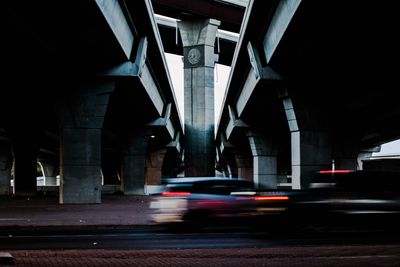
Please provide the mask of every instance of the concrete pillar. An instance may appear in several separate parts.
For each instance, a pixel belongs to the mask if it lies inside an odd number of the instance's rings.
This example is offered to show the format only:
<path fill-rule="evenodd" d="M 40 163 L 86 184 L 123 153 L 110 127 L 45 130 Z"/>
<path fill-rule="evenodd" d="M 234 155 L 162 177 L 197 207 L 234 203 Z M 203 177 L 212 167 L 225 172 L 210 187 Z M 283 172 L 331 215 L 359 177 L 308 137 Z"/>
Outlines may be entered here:
<path fill-rule="evenodd" d="M 11 192 L 10 182 L 11 180 L 11 171 L 12 167 L 13 159 L 10 147 L 10 144 L 6 143 L 0 143 L 0 195 L 9 195 Z"/>
<path fill-rule="evenodd" d="M 102 182 L 101 171 L 101 131 L 110 96 L 113 91 L 115 86 L 115 82 L 96 82 L 98 83 L 86 84 L 77 90 L 74 90 L 66 100 L 62 102 L 65 105 L 61 111 L 61 121 L 63 127 L 61 131 L 60 180 L 60 204 L 77 203 L 101 203 L 101 197 Z"/>
<path fill-rule="evenodd" d="M 351 156 L 347 158 L 343 158 L 335 159 L 335 168 L 338 169 L 342 169 L 357 170 L 358 168 L 358 159 L 357 155 L 355 155 L 353 156 L 355 157 Z"/>
<path fill-rule="evenodd" d="M 377 145 L 379 146 L 376 146 L 368 148 L 363 148 L 361 149 L 359 155 L 358 153 L 357 166 L 357 170 L 363 170 L 364 168 L 364 160 L 366 160 L 370 159 L 374 152 L 376 153 L 381 151 L 381 145 Z"/>
<path fill-rule="evenodd" d="M 162 175 L 162 170 L 163 164 L 167 151 L 166 147 L 165 149 L 162 149 L 148 153 L 145 163 L 145 176 L 146 194 L 150 194 L 159 192 L 161 191 Z"/>
<path fill-rule="evenodd" d="M 16 196 L 24 196 L 22 197 L 35 196 L 37 193 L 37 155 L 38 149 L 35 138 L 30 138 L 28 132 L 25 137 L 21 136 L 13 138 L 12 145 L 14 157 L 14 191 Z M 32 133 L 31 137 L 35 136 Z"/>
<path fill-rule="evenodd" d="M 116 153 L 106 153 L 102 152 L 101 160 L 102 162 L 101 166 L 103 177 L 103 184 L 106 185 L 120 185 L 120 181 L 118 176 L 118 172 L 120 168 L 121 164 L 120 155 Z"/>
<path fill-rule="evenodd" d="M 229 177 L 230 178 L 234 177 L 234 175 L 232 171 L 232 169 L 228 163 L 226 166 L 226 169 L 224 173 L 225 177 Z"/>
<path fill-rule="evenodd" d="M 178 173 L 179 173 L 179 169 L 182 164 L 182 157 L 181 152 L 174 148 L 172 148 L 168 147 L 164 156 L 164 159 L 162 163 L 162 177 L 169 177 L 167 178 L 177 177 Z"/>
<path fill-rule="evenodd" d="M 147 149 L 149 135 L 146 130 L 142 132 L 128 138 L 123 154 L 123 159 L 121 177 L 121 191 L 126 195 L 145 195 L 144 187 L 145 189 L 145 164 Z"/>
<path fill-rule="evenodd" d="M 185 136 L 185 176 L 189 177 L 198 176 L 215 176 L 215 171 L 214 118 L 214 71 L 215 61 L 214 46 L 217 29 L 220 24 L 219 20 L 207 19 L 205 20 L 179 21 L 178 24 L 184 49 L 184 92 Z"/>
<path fill-rule="evenodd" d="M 232 151 L 224 151 L 223 156 L 224 164 L 225 162 L 224 171 L 225 177 L 229 177 L 234 178 L 238 177 L 238 172 L 237 174 L 238 168 L 236 162 L 236 157 L 237 156 L 233 155 Z"/>
<path fill-rule="evenodd" d="M 345 136 L 340 135 L 336 136 L 334 143 L 333 150 L 333 158 L 335 161 L 335 169 L 346 169 L 355 170 L 359 169 L 359 162 L 358 160 L 360 152 L 361 147 L 360 138 L 351 133 L 347 133 Z"/>
<path fill-rule="evenodd" d="M 41 161 L 41 163 L 43 170 L 43 174 L 45 178 L 45 185 L 48 186 L 56 186 L 57 184 L 57 177 L 56 179 L 57 173 L 57 167 L 58 167 L 55 163 L 47 161 Z"/>
<path fill-rule="evenodd" d="M 330 137 L 326 132 L 308 131 L 302 130 L 304 131 L 297 131 L 292 133 L 292 138 L 291 142 L 292 148 L 292 183 L 294 189 L 307 188 L 313 175 L 318 171 L 324 169 L 330 169 L 332 162 Z"/>
<path fill-rule="evenodd" d="M 101 203 L 101 191 L 102 187 L 101 182 L 101 168 L 100 159 L 101 155 L 100 151 L 101 139 L 101 129 L 67 129 L 62 130 L 62 154 L 60 193 L 60 204 L 75 203 Z"/>
<path fill-rule="evenodd" d="M 244 153 L 238 149 L 234 149 L 233 153 L 235 158 L 235 162 L 237 169 L 237 177 L 240 178 L 251 181 L 253 181 L 253 160 L 252 155 L 248 153 Z"/>
<path fill-rule="evenodd" d="M 277 158 L 277 149 L 274 144 L 271 140 L 267 140 L 267 138 L 253 132 L 248 132 L 247 135 L 249 142 L 253 158 L 253 169 L 254 181 L 255 185 L 262 187 L 277 188 L 278 177 Z"/>
<path fill-rule="evenodd" d="M 328 133 L 320 130 L 316 130 L 315 124 L 313 128 L 310 122 L 306 120 L 311 120 L 311 116 L 304 110 L 294 108 L 291 98 L 286 90 L 282 90 L 279 94 L 283 104 L 290 132 L 291 132 L 291 153 L 292 175 L 292 189 L 299 189 L 308 187 L 311 178 L 316 171 L 332 167 L 331 166 L 332 158 L 331 140 Z M 299 117 L 303 119 L 298 119 Z"/>
<path fill-rule="evenodd" d="M 235 147 L 224 139 L 223 135 L 222 134 L 220 146 L 218 150 L 219 150 L 221 154 L 220 157 L 223 168 L 225 178 L 226 177 L 234 178 L 238 177 L 236 161 L 235 155 L 234 155 L 233 151 Z"/>

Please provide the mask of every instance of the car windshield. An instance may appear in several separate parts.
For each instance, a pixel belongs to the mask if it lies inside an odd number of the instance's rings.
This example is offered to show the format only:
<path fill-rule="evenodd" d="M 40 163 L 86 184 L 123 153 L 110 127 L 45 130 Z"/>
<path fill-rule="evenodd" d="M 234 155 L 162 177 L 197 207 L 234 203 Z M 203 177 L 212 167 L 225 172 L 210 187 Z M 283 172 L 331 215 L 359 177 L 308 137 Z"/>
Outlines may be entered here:
<path fill-rule="evenodd" d="M 233 179 L 212 178 L 206 179 L 197 179 L 192 178 L 188 179 L 183 178 L 179 179 L 170 180 L 166 187 L 166 191 L 171 192 L 187 192 L 194 193 L 213 194 L 217 194 L 228 195 L 234 192 L 254 191 L 254 184 L 249 181 Z"/>

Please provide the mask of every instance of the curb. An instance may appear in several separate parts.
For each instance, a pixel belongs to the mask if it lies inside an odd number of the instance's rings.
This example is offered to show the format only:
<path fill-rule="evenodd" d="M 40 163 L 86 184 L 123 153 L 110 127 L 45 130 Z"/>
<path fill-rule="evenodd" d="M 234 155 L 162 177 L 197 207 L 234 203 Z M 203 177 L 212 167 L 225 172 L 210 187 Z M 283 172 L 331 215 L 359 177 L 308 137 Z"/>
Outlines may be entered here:
<path fill-rule="evenodd" d="M 53 226 L 55 225 L 41 226 L 0 226 L 0 235 L 8 235 L 11 233 L 21 234 L 24 233 L 39 235 L 43 232 L 62 232 L 68 234 L 75 232 L 84 231 L 103 231 L 118 230 L 122 231 L 143 230 L 157 229 L 159 227 L 155 225 L 144 224 L 146 225 L 61 225 Z"/>

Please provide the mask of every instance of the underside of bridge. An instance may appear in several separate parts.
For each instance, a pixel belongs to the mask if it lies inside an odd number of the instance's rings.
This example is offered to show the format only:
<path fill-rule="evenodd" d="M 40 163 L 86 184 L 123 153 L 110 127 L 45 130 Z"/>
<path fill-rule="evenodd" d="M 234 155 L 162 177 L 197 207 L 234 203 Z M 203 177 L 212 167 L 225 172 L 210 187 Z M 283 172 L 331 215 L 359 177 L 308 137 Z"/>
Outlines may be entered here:
<path fill-rule="evenodd" d="M 238 175 L 272 187 L 287 186 L 293 188 L 307 187 L 313 173 L 318 170 L 331 167 L 333 162 L 336 168 L 362 169 L 361 159 L 379 149 L 380 144 L 400 138 L 399 118 L 400 108 L 394 95 L 398 82 L 393 64 L 399 58 L 398 43 L 395 33 L 399 18 L 387 0 L 384 5 L 371 1 L 272 1 L 270 12 L 263 7 L 264 1 L 250 1 L 250 7 L 244 19 L 248 23 L 243 27 L 232 69 L 232 73 L 218 129 L 217 138 L 225 172 L 231 175 Z"/>
<path fill-rule="evenodd" d="M 11 194 L 10 179 L 14 182 L 14 194 L 24 196 L 36 194 L 37 160 L 41 162 L 46 177 L 54 184 L 60 174 L 60 203 L 100 203 L 102 187 L 114 185 L 125 194 L 149 194 L 161 185 L 163 177 L 175 176 L 183 170 L 182 160 L 184 124 L 179 112 L 163 52 L 184 55 L 184 41 L 177 31 L 178 21 L 195 21 L 209 19 L 220 21 L 213 49 L 218 63 L 232 66 L 221 114 L 217 114 L 216 142 L 217 150 L 217 168 L 227 176 L 243 178 L 273 187 L 285 186 L 296 189 L 306 187 L 313 172 L 336 164 L 336 168 L 361 168 L 360 159 L 376 150 L 383 143 L 400 138 L 400 106 L 395 93 L 399 84 L 395 66 L 399 57 L 397 31 L 399 20 L 393 1 L 363 1 L 251 0 L 247 1 L 185 0 L 85 0 L 81 1 L 10 1 L 3 4 L 1 20 L 2 48 L 2 81 L 0 113 L 0 194 Z"/>
<path fill-rule="evenodd" d="M 85 0 L 78 3 L 50 1 L 34 2 L 14 2 L 5 4 L 1 28 L 4 41 L 2 46 L 3 84 L 0 121 L 1 137 L 1 153 L 0 193 L 28 196 L 37 194 L 36 175 L 46 176 L 46 184 L 56 185 L 60 179 L 59 189 L 60 203 L 97 203 L 101 201 L 101 192 L 108 184 L 125 194 L 140 194 L 156 192 L 161 185 L 163 177 L 177 176 L 183 170 L 182 153 L 184 131 L 166 64 L 164 52 L 183 54 L 182 38 L 177 33 L 177 19 L 190 21 L 213 18 L 221 21 L 220 29 L 238 34 L 246 5 L 233 4 L 229 1 L 151 1 Z M 217 36 L 218 44 L 210 54 L 218 53 L 217 62 L 230 65 L 237 40 L 227 33 Z M 166 16 L 175 21 L 173 25 L 159 23 L 154 14 Z M 38 172 L 38 161 L 42 167 L 42 173 Z M 211 133 L 211 144 L 207 145 L 213 153 Z M 211 159 L 211 170 L 215 159 Z"/>
<path fill-rule="evenodd" d="M 328 1 L 324 3 L 311 3 L 303 0 L 296 13 L 287 32 L 278 47 L 269 64 L 273 68 L 284 77 L 290 77 L 288 86 L 294 99 L 301 105 L 312 108 L 321 127 L 338 133 L 342 132 L 344 136 L 350 134 L 360 136 L 361 147 L 368 148 L 400 137 L 398 121 L 399 111 L 397 101 L 393 96 L 394 88 L 399 84 L 396 78 L 396 70 L 391 63 L 399 58 L 398 46 L 399 42 L 394 33 L 398 19 L 389 6 L 383 5 L 376 5 L 373 1 L 349 3 L 342 1 Z"/>
<path fill-rule="evenodd" d="M 43 167 L 43 173 L 50 185 L 56 185 L 56 176 L 60 176 L 59 194 L 61 203 L 101 203 L 101 190 L 110 185 L 125 194 L 140 194 L 149 193 L 161 184 L 162 177 L 175 176 L 180 170 L 180 139 L 183 129 L 159 37 L 149 1 L 97 1 L 64 2 L 52 1 L 30 2 L 15 2 L 4 4 L 1 28 L 3 43 L 1 54 L 3 66 L 0 115 L 1 141 L 1 161 L 0 194 L 14 193 L 18 196 L 29 196 L 37 194 L 36 177 L 38 160 Z M 10 177 L 15 187 L 10 188 Z"/>
<path fill-rule="evenodd" d="M 214 19 L 220 21 L 219 30 L 230 33 L 239 34 L 246 7 L 246 1 L 242 1 L 243 5 L 234 4 L 235 1 L 195 0 L 197 1 L 183 0 L 152 0 L 153 9 L 155 14 L 167 17 L 173 20 L 181 21 L 189 21 L 207 19 Z M 178 33 L 175 23 L 162 23 L 160 19 L 158 26 L 162 40 L 165 52 L 183 56 L 183 48 L 181 36 Z M 230 66 L 231 64 L 236 45 L 236 39 L 226 38 L 222 31 L 218 31 L 216 38 L 215 53 L 219 54 L 217 63 Z"/>

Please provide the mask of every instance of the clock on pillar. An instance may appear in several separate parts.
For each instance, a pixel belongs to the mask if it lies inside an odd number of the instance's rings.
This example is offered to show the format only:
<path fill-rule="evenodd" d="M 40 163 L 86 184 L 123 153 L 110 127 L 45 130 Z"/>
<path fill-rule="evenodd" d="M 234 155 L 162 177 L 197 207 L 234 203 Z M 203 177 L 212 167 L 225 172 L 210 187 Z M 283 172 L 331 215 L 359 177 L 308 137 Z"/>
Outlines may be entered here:
<path fill-rule="evenodd" d="M 192 46 L 184 47 L 184 67 L 187 68 L 195 67 L 204 66 L 204 45 L 200 45 L 196 46 Z"/>
<path fill-rule="evenodd" d="M 187 58 L 189 63 L 193 65 L 197 64 L 200 60 L 201 54 L 199 50 L 197 49 L 199 48 L 192 48 L 188 51 Z"/>

